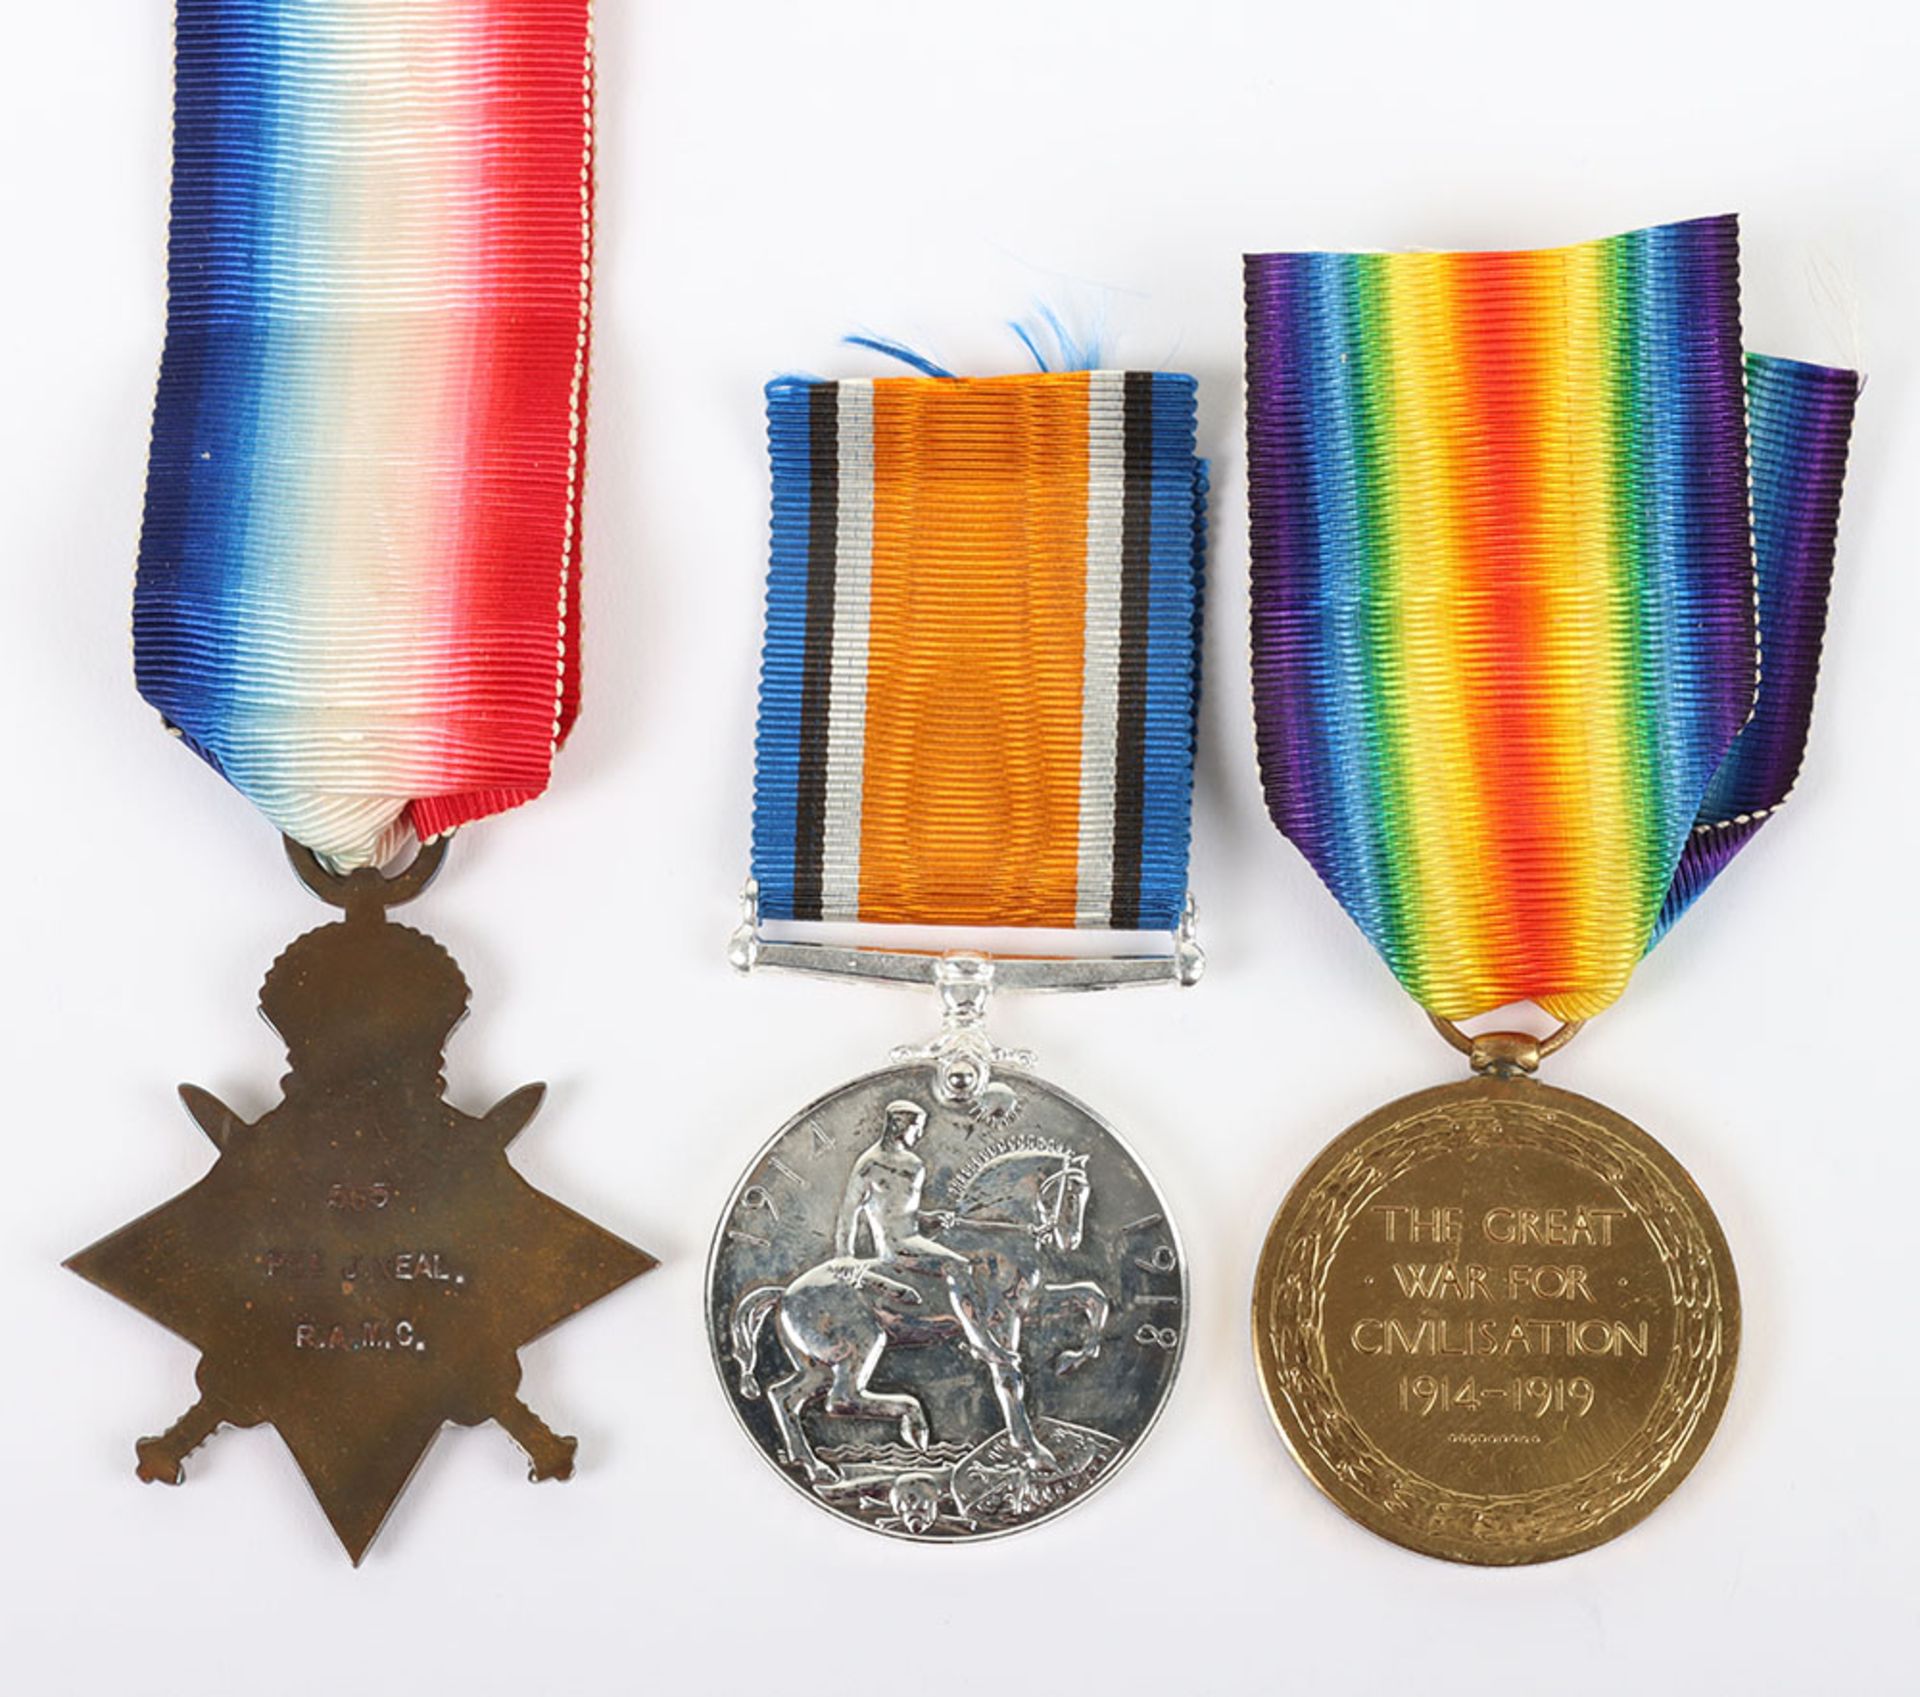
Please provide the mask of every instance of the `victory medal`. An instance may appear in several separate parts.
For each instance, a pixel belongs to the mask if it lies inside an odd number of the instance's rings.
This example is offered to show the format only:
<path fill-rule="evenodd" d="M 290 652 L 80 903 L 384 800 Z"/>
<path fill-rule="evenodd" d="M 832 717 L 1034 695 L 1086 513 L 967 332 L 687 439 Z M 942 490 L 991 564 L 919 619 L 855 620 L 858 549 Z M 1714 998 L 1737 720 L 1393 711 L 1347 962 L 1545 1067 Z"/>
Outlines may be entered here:
<path fill-rule="evenodd" d="M 1284 1439 L 1318 1487 L 1374 1532 L 1428 1554 L 1491 1565 L 1539 1561 L 1589 1548 L 1633 1526 L 1683 1480 L 1713 1435 L 1735 1372 L 1741 1314 L 1733 1267 L 1714 1213 L 1679 1163 L 1620 1114 L 1534 1078 L 1542 1062 L 1618 996 L 1636 964 L 1789 792 L 1806 738 L 1856 381 L 1851 373 L 1740 354 L 1735 222 L 1721 217 L 1540 254 L 1254 255 L 1246 268 L 1256 722 L 1269 809 L 1475 1075 L 1379 1108 L 1333 1142 L 1301 1177 L 1274 1220 L 1255 1278 L 1252 1329 L 1263 1385 Z M 1455 1022 L 1524 1000 L 1561 1022 L 1544 1040 L 1502 1030 L 1469 1037 Z"/>
<path fill-rule="evenodd" d="M 1146 1435 L 1173 1385 L 1186 1323 L 1186 1261 L 1163 1197 L 1106 1121 L 988 1037 L 989 1000 L 1001 991 L 1194 982 L 1201 969 L 1185 895 L 1196 685 L 1202 489 L 1191 378 L 1144 372 L 1074 371 L 988 379 L 927 378 L 775 383 L 769 390 L 774 522 L 758 738 L 753 868 L 734 964 L 935 986 L 944 1014 L 939 1035 L 803 1108 L 753 1160 L 721 1216 L 710 1261 L 707 1324 L 726 1396 L 752 1441 L 789 1482 L 834 1515 L 901 1538 L 953 1541 L 1010 1532 L 1062 1511 L 1107 1479 Z M 794 928 L 817 922 L 1161 933 L 1161 951 L 1129 956 L 1057 958 L 840 946 Z"/>
<path fill-rule="evenodd" d="M 356 1564 L 443 1424 L 496 1421 L 525 1449 L 533 1479 L 567 1478 L 575 1450 L 520 1400 L 518 1347 L 654 1265 L 651 1257 L 532 1188 L 505 1155 L 544 1090 L 528 1085 L 476 1116 L 447 1101 L 442 1048 L 467 1009 L 467 982 L 444 948 L 386 914 L 424 891 L 458 827 L 538 797 L 578 705 L 577 550 L 589 301 L 592 64 L 587 0 L 425 0 L 403 7 L 252 6 L 179 0 L 169 306 L 134 607 L 136 681 L 166 723 L 278 827 L 300 881 L 344 916 L 295 940 L 268 972 L 259 1005 L 289 1052 L 281 1100 L 252 1123 L 195 1085 L 180 1094 L 218 1156 L 198 1184 L 71 1259 L 72 1268 L 198 1348 L 198 1400 L 170 1429 L 135 1446 L 140 1478 L 177 1485 L 187 1455 L 223 1425 L 275 1427 Z"/>

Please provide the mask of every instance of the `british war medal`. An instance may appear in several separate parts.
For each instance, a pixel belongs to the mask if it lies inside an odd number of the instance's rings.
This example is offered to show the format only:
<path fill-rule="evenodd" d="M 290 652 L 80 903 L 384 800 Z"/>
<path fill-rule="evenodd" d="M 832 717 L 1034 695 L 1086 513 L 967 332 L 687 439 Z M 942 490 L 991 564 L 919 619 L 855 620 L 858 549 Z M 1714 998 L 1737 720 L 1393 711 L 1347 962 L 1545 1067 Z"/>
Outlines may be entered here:
<path fill-rule="evenodd" d="M 757 747 L 752 874 L 735 964 L 935 985 L 943 1003 L 942 1031 L 800 1110 L 750 1164 L 721 1217 L 709 1266 L 709 1333 L 727 1398 L 754 1443 L 792 1484 L 835 1515 L 904 1539 L 978 1539 L 1030 1525 L 1084 1499 L 1136 1448 L 1170 1392 L 1186 1327 L 1186 1262 L 1163 1197 L 1103 1118 L 987 1036 L 988 999 L 996 990 L 1190 982 L 1199 975 L 1186 889 L 1195 711 L 1203 485 L 1190 377 L 1084 369 L 1009 377 L 777 382 L 768 390 L 774 526 Z M 833 945 L 807 926 L 822 923 L 1159 934 L 1149 953 L 1069 958 Z"/>

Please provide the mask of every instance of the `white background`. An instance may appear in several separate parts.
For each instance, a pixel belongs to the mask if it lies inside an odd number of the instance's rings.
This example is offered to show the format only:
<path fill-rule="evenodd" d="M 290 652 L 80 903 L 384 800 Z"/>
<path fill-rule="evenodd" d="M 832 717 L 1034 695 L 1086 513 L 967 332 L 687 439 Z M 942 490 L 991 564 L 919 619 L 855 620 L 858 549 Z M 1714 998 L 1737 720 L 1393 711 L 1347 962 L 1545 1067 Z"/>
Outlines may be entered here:
<path fill-rule="evenodd" d="M 536 1489 L 497 1429 L 447 1433 L 359 1572 L 351 1571 L 272 1431 L 221 1434 L 175 1492 L 135 1483 L 130 1446 L 192 1400 L 192 1350 L 58 1268 L 59 1258 L 197 1178 L 210 1154 L 171 1096 L 190 1077 L 250 1114 L 271 1104 L 282 1055 L 251 1007 L 263 968 L 319 914 L 248 807 L 161 732 L 130 682 L 127 614 L 161 306 L 170 38 L 163 0 L 10 6 L 0 70 L 3 552 L 5 1182 L 0 1182 L 0 1685 L 21 1693 L 1268 1691 L 1763 1692 L 1913 1689 L 1916 1143 L 1912 1098 L 1917 577 L 1917 166 L 1913 30 L 1893 4 L 1414 5 L 601 3 L 601 255 L 587 533 L 586 713 L 546 801 L 465 834 L 420 917 L 465 964 L 476 1000 L 450 1058 L 455 1099 L 477 1107 L 535 1076 L 554 1091 L 515 1157 L 529 1176 L 659 1253 L 663 1268 L 526 1352 L 528 1400 L 582 1440 L 576 1481 Z M 1736 1250 L 1747 1318 L 1739 1380 L 1717 1441 L 1674 1499 L 1616 1544 L 1532 1571 L 1478 1572 L 1401 1553 L 1322 1502 L 1270 1429 L 1249 1358 L 1248 1280 L 1267 1220 L 1302 1163 L 1350 1118 L 1457 1067 L 1261 810 L 1247 706 L 1239 256 L 1248 247 L 1545 245 L 1725 208 L 1743 212 L 1749 345 L 1867 368 L 1822 700 L 1800 796 L 1551 1073 L 1642 1121 L 1691 1167 Z M 976 1548 L 912 1549 L 835 1524 L 773 1479 L 729 1417 L 702 1336 L 701 1269 L 713 1218 L 751 1152 L 802 1101 L 931 1028 L 930 996 L 730 974 L 722 957 L 744 861 L 767 504 L 760 385 L 771 373 L 880 370 L 836 341 L 854 327 L 906 337 L 965 371 L 1020 364 L 1003 321 L 1042 303 L 1108 327 L 1119 360 L 1196 372 L 1216 527 L 1194 871 L 1212 967 L 1199 990 L 1003 1004 L 999 1031 L 1121 1124 L 1155 1169 L 1188 1239 L 1197 1301 L 1183 1377 L 1151 1443 L 1093 1504 L 1035 1532 Z"/>

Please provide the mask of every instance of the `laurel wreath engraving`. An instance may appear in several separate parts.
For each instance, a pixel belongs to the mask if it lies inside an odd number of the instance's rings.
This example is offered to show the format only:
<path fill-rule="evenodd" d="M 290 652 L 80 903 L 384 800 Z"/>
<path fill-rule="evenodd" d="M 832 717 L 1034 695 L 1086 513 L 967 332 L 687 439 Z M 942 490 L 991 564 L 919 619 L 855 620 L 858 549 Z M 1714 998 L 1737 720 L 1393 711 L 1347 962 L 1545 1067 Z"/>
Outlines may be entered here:
<path fill-rule="evenodd" d="M 1696 1203 L 1653 1160 L 1613 1129 L 1581 1120 L 1558 1091 L 1551 1100 L 1432 1102 L 1358 1140 L 1321 1176 L 1291 1222 L 1277 1275 L 1265 1283 L 1265 1333 L 1274 1395 L 1285 1402 L 1301 1455 L 1421 1546 L 1439 1546 L 1473 1560 L 1526 1560 L 1548 1553 L 1542 1546 L 1598 1542 L 1606 1524 L 1656 1491 L 1724 1393 L 1728 1325 L 1715 1248 Z M 1560 1484 L 1511 1495 L 1472 1494 L 1434 1483 L 1392 1459 L 1353 1421 L 1333 1387 L 1324 1326 L 1327 1286 L 1344 1236 L 1378 1194 L 1414 1167 L 1438 1155 L 1491 1144 L 1538 1151 L 1578 1164 L 1612 1186 L 1648 1232 L 1670 1279 L 1676 1325 L 1665 1373 L 1646 1421 L 1622 1449 L 1594 1471 Z"/>

